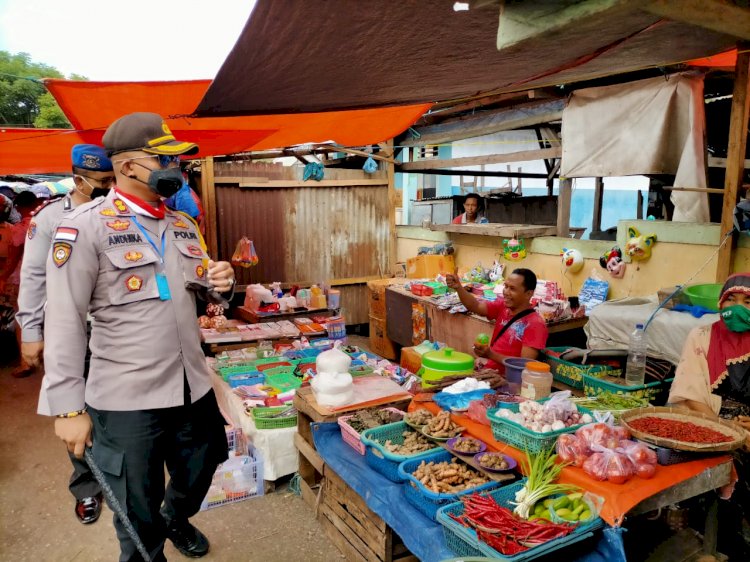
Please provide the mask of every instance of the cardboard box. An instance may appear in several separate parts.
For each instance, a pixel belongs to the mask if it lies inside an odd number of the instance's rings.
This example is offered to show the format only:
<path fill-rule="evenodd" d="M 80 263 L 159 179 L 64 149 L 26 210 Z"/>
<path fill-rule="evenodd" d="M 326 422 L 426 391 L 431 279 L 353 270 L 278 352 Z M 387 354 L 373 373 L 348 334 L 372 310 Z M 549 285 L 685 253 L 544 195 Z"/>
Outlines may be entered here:
<path fill-rule="evenodd" d="M 385 293 L 387 286 L 394 284 L 400 284 L 402 285 L 406 283 L 406 279 L 390 278 L 369 281 L 367 284 L 369 297 L 369 315 L 381 319 L 386 317 Z"/>
<path fill-rule="evenodd" d="M 387 337 L 386 324 L 386 320 L 370 316 L 370 347 L 372 352 L 386 359 L 395 360 L 398 354 L 396 344 Z"/>
<path fill-rule="evenodd" d="M 422 355 L 416 351 L 414 347 L 403 347 L 401 350 L 400 366 L 415 374 L 419 371 L 422 365 Z"/>
<path fill-rule="evenodd" d="M 453 255 L 421 255 L 407 260 L 407 277 L 414 279 L 434 279 L 438 274 L 453 273 L 455 270 L 455 263 Z"/>

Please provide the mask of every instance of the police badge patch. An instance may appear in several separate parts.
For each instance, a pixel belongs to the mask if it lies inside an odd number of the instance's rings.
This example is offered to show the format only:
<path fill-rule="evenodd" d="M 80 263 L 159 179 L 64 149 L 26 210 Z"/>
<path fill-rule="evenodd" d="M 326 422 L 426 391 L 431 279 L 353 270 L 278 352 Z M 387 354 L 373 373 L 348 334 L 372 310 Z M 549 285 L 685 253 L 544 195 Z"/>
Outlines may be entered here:
<path fill-rule="evenodd" d="M 201 257 L 203 256 L 203 252 L 200 247 L 191 244 L 187 246 L 187 248 L 188 252 L 192 255 L 197 257 Z"/>
<path fill-rule="evenodd" d="M 118 231 L 122 231 L 128 229 L 130 225 L 130 221 L 117 219 L 111 222 L 106 222 L 106 226 L 113 230 Z"/>
<path fill-rule="evenodd" d="M 122 199 L 117 198 L 113 200 L 113 203 L 117 210 L 120 214 L 124 214 L 128 213 L 128 208 L 127 206 Z"/>
<path fill-rule="evenodd" d="M 202 265 L 198 265 L 195 270 L 196 274 L 197 277 L 202 279 L 204 277 L 205 273 L 205 269 Z"/>
<path fill-rule="evenodd" d="M 100 211 L 100 214 L 104 216 L 111 217 L 116 216 L 116 212 L 111 208 L 105 208 Z"/>
<path fill-rule="evenodd" d="M 176 227 L 180 228 L 187 229 L 189 228 L 188 224 L 179 219 L 173 223 L 173 226 Z"/>
<path fill-rule="evenodd" d="M 72 244 L 65 242 L 55 242 L 53 245 L 53 249 L 52 253 L 53 261 L 58 268 L 62 267 L 69 259 L 72 252 Z"/>
<path fill-rule="evenodd" d="M 33 239 L 35 235 L 37 230 L 37 226 L 35 222 L 31 221 L 28 228 L 27 235 L 27 236 L 29 240 Z"/>
<path fill-rule="evenodd" d="M 128 261 L 134 262 L 137 261 L 141 260 L 143 258 L 143 254 L 141 252 L 133 251 L 128 251 L 128 252 L 124 254 L 124 258 Z"/>
<path fill-rule="evenodd" d="M 132 275 L 126 279 L 125 283 L 128 291 L 131 292 L 135 292 L 140 290 L 142 286 L 143 282 L 142 278 L 136 275 Z"/>

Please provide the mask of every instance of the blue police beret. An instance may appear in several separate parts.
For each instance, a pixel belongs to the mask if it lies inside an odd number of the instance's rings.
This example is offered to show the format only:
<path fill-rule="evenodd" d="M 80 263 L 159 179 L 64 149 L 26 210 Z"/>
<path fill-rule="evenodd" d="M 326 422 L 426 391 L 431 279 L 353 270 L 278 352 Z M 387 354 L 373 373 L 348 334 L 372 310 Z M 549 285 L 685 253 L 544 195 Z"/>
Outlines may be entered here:
<path fill-rule="evenodd" d="M 96 145 L 86 144 L 78 144 L 73 146 L 71 153 L 72 164 L 74 167 L 92 171 L 112 171 L 113 167 L 111 161 L 107 156 L 104 148 Z"/>

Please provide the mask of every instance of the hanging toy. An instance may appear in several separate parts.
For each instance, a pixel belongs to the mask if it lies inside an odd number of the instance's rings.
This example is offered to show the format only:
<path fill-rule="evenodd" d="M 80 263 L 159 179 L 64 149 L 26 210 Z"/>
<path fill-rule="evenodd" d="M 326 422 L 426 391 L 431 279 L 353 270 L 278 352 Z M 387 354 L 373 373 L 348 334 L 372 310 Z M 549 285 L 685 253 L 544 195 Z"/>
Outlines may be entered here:
<path fill-rule="evenodd" d="M 495 260 L 492 267 L 489 272 L 489 278 L 492 283 L 497 283 L 503 280 L 504 266 Z"/>
<path fill-rule="evenodd" d="M 372 158 L 373 157 L 369 155 L 363 166 L 363 169 L 366 173 L 371 174 L 375 173 L 378 169 L 377 162 Z"/>
<path fill-rule="evenodd" d="M 633 261 L 644 261 L 650 258 L 653 246 L 657 240 L 655 234 L 645 235 L 640 234 L 636 228 L 631 226 L 632 227 L 628 227 L 628 233 L 629 239 L 626 244 L 626 253 Z"/>
<path fill-rule="evenodd" d="M 237 243 L 234 254 L 232 255 L 231 262 L 232 265 L 246 268 L 257 265 L 259 261 L 259 259 L 254 247 L 253 241 L 243 236 Z"/>
<path fill-rule="evenodd" d="M 522 239 L 512 238 L 512 239 L 503 239 L 503 255 L 506 260 L 511 261 L 519 261 L 525 259 L 527 254 L 524 242 Z"/>
<path fill-rule="evenodd" d="M 612 278 L 621 278 L 625 275 L 626 264 L 622 259 L 622 250 L 617 246 L 615 246 L 603 254 L 599 260 L 600 266 L 608 271 Z"/>
<path fill-rule="evenodd" d="M 571 273 L 578 273 L 584 267 L 584 258 L 582 253 L 576 249 L 569 249 L 563 248 L 561 255 L 562 257 L 562 262 L 566 269 Z"/>

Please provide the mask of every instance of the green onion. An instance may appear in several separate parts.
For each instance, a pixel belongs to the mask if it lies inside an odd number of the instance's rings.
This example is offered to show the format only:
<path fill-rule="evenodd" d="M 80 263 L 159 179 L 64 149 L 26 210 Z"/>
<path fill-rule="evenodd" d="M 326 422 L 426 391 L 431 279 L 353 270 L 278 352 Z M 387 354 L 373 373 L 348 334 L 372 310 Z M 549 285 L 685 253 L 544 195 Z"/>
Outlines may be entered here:
<path fill-rule="evenodd" d="M 575 486 L 563 484 L 554 484 L 565 465 L 556 462 L 557 456 L 554 452 L 554 444 L 551 448 L 545 449 L 534 455 L 526 451 L 527 460 L 524 464 L 524 470 L 527 474 L 527 481 L 524 487 L 516 493 L 516 498 L 514 513 L 523 519 L 528 519 L 531 510 L 538 501 L 553 495 L 579 489 Z"/>

